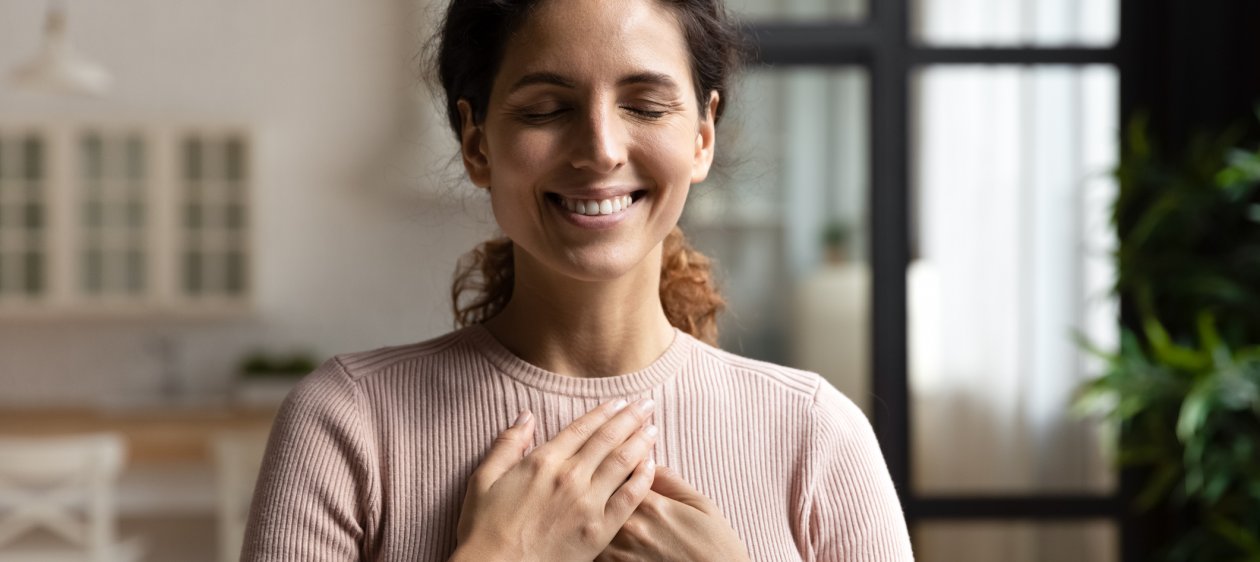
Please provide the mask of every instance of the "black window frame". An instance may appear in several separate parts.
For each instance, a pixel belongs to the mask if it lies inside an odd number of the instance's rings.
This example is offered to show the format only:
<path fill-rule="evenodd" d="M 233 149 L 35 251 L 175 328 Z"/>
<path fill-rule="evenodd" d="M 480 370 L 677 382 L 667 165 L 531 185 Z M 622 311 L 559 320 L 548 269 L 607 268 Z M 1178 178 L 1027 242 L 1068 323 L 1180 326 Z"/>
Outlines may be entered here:
<path fill-rule="evenodd" d="M 921 495 L 913 487 L 908 362 L 907 270 L 912 256 L 911 115 L 911 84 L 915 70 L 926 65 L 1110 65 L 1118 71 L 1120 118 L 1125 119 L 1139 107 L 1149 108 L 1150 97 L 1140 90 L 1164 79 L 1144 64 L 1141 49 L 1158 42 L 1163 13 L 1151 9 L 1150 0 L 1120 0 L 1119 34 L 1116 44 L 1108 47 L 1047 47 L 977 48 L 934 47 L 915 43 L 910 25 L 913 0 L 869 0 L 869 14 L 862 21 L 749 21 L 745 26 L 754 46 L 755 64 L 776 67 L 863 66 L 869 73 L 870 120 L 869 125 L 870 165 L 868 189 L 872 299 L 870 326 L 873 423 L 910 526 L 927 521 L 1112 521 L 1121 535 L 1117 559 L 1127 562 L 1149 559 L 1150 550 L 1138 521 L 1126 507 L 1137 490 L 1139 475 L 1122 471 L 1118 487 L 1111 494 Z"/>

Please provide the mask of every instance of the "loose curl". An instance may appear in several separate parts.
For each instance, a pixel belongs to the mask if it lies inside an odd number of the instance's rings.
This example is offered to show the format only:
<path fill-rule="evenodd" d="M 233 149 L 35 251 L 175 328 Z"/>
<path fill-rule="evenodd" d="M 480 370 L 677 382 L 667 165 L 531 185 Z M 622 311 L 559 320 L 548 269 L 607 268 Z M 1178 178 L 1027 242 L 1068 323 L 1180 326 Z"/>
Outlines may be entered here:
<path fill-rule="evenodd" d="M 431 64 L 442 87 L 449 124 L 458 141 L 462 136 L 462 122 L 457 103 L 465 99 L 471 106 L 474 122 L 482 123 L 508 37 L 517 29 L 540 0 L 451 0 L 434 45 L 436 53 Z M 710 92 L 718 92 L 720 101 L 713 115 L 715 128 L 730 100 L 729 82 L 745 59 L 747 50 L 743 37 L 720 0 L 656 0 L 675 11 L 688 47 L 691 72 L 702 120 Z M 716 316 L 726 305 L 713 280 L 709 259 L 688 244 L 680 228 L 676 227 L 664 239 L 659 297 L 670 324 L 705 342 L 716 345 L 718 334 Z M 504 237 L 485 242 L 464 256 L 457 266 L 452 289 L 452 305 L 457 328 L 481 323 L 501 312 L 512 297 L 514 278 L 513 243 Z"/>

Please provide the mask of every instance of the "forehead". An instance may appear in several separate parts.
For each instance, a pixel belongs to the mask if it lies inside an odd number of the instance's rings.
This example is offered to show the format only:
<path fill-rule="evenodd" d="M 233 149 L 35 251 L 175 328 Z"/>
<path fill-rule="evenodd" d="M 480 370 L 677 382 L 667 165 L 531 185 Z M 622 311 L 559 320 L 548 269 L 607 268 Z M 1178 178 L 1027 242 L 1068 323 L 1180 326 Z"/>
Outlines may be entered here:
<path fill-rule="evenodd" d="M 542 0 L 508 41 L 496 81 L 496 88 L 526 74 L 545 72 L 562 75 L 578 84 L 613 82 L 630 74 L 655 73 L 668 75 L 680 86 L 690 89 L 689 55 L 681 27 L 674 12 L 656 0 Z"/>

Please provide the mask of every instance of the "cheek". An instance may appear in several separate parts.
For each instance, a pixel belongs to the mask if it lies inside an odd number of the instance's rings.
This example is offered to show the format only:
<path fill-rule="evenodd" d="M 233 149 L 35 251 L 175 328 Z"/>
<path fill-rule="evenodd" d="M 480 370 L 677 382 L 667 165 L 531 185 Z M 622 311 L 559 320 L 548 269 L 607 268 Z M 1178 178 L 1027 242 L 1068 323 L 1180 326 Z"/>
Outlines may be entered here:
<path fill-rule="evenodd" d="M 690 184 L 694 150 L 693 131 L 671 129 L 661 131 L 642 140 L 644 159 L 651 167 L 651 173 L 656 176 L 658 181 L 665 183 L 671 188 L 679 188 Z"/>
<path fill-rule="evenodd" d="M 533 173 L 544 168 L 543 164 L 555 157 L 559 148 L 559 139 L 554 135 L 541 131 L 529 131 L 516 134 L 499 136 L 500 141 L 490 146 L 491 179 L 498 175 L 500 180 L 515 181 L 521 179 L 521 175 Z"/>

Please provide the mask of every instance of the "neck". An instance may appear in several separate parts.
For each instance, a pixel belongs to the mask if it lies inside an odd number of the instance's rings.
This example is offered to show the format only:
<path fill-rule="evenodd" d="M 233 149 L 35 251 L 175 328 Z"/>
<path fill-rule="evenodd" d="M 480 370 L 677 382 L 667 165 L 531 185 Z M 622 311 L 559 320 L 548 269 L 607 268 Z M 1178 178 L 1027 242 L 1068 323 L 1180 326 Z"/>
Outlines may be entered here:
<path fill-rule="evenodd" d="M 598 377 L 619 375 L 641 370 L 660 357 L 673 341 L 674 330 L 664 313 L 659 294 L 661 246 L 644 259 L 644 265 L 615 280 L 603 281 L 580 281 L 569 278 L 559 279 L 541 266 L 537 267 L 517 249 L 512 298 L 500 313 L 486 322 L 485 326 L 498 341 L 523 360 L 551 372 L 578 377 Z"/>

